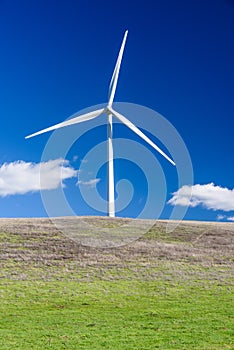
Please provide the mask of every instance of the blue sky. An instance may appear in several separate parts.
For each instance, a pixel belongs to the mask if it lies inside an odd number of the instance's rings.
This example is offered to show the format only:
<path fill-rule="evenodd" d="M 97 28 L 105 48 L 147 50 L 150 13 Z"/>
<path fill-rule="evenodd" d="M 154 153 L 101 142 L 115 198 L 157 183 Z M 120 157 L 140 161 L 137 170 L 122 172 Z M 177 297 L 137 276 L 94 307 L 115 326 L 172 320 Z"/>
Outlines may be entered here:
<path fill-rule="evenodd" d="M 185 219 L 204 220 L 232 220 L 234 216 L 234 188 L 233 181 L 234 159 L 233 155 L 234 101 L 234 0 L 187 1 L 183 0 L 127 1 L 78 1 L 72 0 L 60 1 L 0 0 L 0 20 L 1 44 L 0 67 L 0 113 L 1 117 L 0 142 L 0 217 L 38 217 L 47 215 L 37 185 L 33 181 L 50 134 L 45 134 L 29 140 L 23 139 L 26 135 L 62 121 L 78 111 L 107 101 L 108 87 L 124 31 L 128 29 L 129 33 L 123 59 L 115 100 L 143 105 L 158 112 L 170 121 L 183 139 L 191 156 L 195 182 L 186 184 L 194 190 L 192 198 L 188 198 L 186 188 L 179 188 L 174 169 L 155 152 L 155 156 L 161 164 L 167 181 L 166 203 L 160 217 L 168 219 L 174 206 L 189 205 Z M 90 131 L 72 146 L 67 155 L 65 165 L 58 160 L 62 155 L 54 153 L 54 162 L 44 165 L 54 182 L 45 190 L 52 193 L 58 185 L 58 169 L 65 168 L 63 180 L 67 199 L 77 215 L 105 215 L 87 206 L 82 198 L 77 183 L 77 172 L 87 152 L 97 144 L 105 140 L 106 130 L 103 126 Z M 116 166 L 116 180 L 133 173 L 134 196 L 132 204 L 119 213 L 123 216 L 137 216 L 147 190 L 143 173 L 129 162 L 117 161 Z M 106 189 L 106 170 L 104 165 L 98 173 L 97 189 L 104 199 Z M 140 142 L 137 138 L 119 124 L 115 129 L 115 134 Z M 92 178 L 82 180 L 92 191 Z"/>

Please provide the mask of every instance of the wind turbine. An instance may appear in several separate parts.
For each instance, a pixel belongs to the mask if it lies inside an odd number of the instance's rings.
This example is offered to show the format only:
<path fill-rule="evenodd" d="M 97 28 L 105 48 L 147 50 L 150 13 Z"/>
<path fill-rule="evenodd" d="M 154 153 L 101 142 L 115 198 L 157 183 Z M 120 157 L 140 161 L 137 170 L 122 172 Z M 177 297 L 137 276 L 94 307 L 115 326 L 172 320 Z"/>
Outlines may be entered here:
<path fill-rule="evenodd" d="M 107 132 L 108 146 L 107 150 L 108 164 L 108 216 L 113 217 L 115 216 L 115 210 L 114 187 L 114 175 L 113 152 L 113 142 L 112 144 L 113 130 L 112 117 L 114 116 L 150 145 L 172 164 L 175 165 L 174 161 L 168 156 L 155 144 L 138 128 L 130 121 L 125 117 L 118 112 L 113 109 L 112 106 L 116 90 L 119 73 L 123 54 L 126 41 L 128 33 L 126 29 L 123 39 L 118 56 L 109 87 L 109 93 L 108 102 L 105 108 L 100 109 L 78 116 L 55 125 L 34 133 L 29 135 L 25 137 L 27 139 L 38 135 L 47 132 L 67 126 L 79 123 L 90 120 L 99 116 L 105 112 L 107 116 Z"/>

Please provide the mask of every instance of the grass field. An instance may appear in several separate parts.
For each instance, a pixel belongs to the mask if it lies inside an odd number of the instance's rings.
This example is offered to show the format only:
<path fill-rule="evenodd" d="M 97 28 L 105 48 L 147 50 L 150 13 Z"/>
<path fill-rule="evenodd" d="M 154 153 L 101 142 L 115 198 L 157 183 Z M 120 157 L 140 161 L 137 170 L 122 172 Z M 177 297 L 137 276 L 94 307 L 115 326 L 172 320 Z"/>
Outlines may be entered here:
<path fill-rule="evenodd" d="M 48 219 L 0 219 L 0 349 L 28 349 L 64 349 L 68 350 L 79 349 L 143 349 L 179 349 L 215 350 L 234 349 L 233 336 L 233 245 L 234 224 L 218 224 L 195 222 L 184 222 L 172 234 L 165 231 L 166 223 L 161 221 L 157 222 L 148 233 L 135 242 L 121 247 L 106 249 L 101 249 L 81 246 L 60 233 Z M 110 220 L 106 218 L 104 224 L 118 225 L 121 231 L 121 219 Z"/>

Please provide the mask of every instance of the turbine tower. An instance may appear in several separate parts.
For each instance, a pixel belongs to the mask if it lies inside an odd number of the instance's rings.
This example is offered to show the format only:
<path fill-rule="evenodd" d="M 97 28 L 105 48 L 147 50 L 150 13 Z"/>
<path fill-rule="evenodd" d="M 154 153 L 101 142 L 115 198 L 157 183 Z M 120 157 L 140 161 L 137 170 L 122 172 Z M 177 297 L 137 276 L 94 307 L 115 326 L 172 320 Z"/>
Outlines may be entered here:
<path fill-rule="evenodd" d="M 166 159 L 173 165 L 175 165 L 174 161 L 166 154 L 155 144 L 138 128 L 130 121 L 125 117 L 113 109 L 112 107 L 117 85 L 118 78 L 126 40 L 127 39 L 128 31 L 125 32 L 116 63 L 110 83 L 109 87 L 109 91 L 108 102 L 105 108 L 100 109 L 78 116 L 55 125 L 34 133 L 29 135 L 25 137 L 27 139 L 38 135 L 47 132 L 67 126 L 79 123 L 90 120 L 99 116 L 105 112 L 107 116 L 107 151 L 108 173 L 108 182 L 107 186 L 108 198 L 108 205 L 107 212 L 109 217 L 115 217 L 115 209 L 114 186 L 114 159 L 112 138 L 113 136 L 113 127 L 112 120 L 113 116 L 115 117 L 150 145 Z"/>

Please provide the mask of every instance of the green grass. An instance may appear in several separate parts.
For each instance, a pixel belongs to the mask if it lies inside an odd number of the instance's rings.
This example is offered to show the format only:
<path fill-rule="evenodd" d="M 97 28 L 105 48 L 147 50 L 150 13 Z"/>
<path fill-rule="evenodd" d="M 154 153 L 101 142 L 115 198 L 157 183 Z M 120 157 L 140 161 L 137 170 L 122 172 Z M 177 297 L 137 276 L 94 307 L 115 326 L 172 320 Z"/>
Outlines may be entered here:
<path fill-rule="evenodd" d="M 177 284 L 173 282 L 157 281 L 133 281 L 102 281 L 98 280 L 90 282 L 57 281 L 49 282 L 11 281 L 5 280 L 1 282 L 0 299 L 0 313 L 1 317 L 0 328 L 0 349 L 97 349 L 166 349 L 208 349 L 232 349 L 232 303 L 231 292 L 228 286 L 217 283 L 195 283 L 191 286 L 184 282 Z"/>
<path fill-rule="evenodd" d="M 183 227 L 173 234 L 165 234 L 161 227 L 153 229 L 143 238 L 134 244 L 116 249 L 95 249 L 78 246 L 50 227 L 49 231 L 41 230 L 39 225 L 30 232 L 24 219 L 22 228 L 18 222 L 0 233 L 0 350 L 63 350 L 75 350 L 79 349 L 96 350 L 103 349 L 110 350 L 171 350 L 217 350 L 234 349 L 233 316 L 232 262 L 231 231 L 203 231 Z"/>

